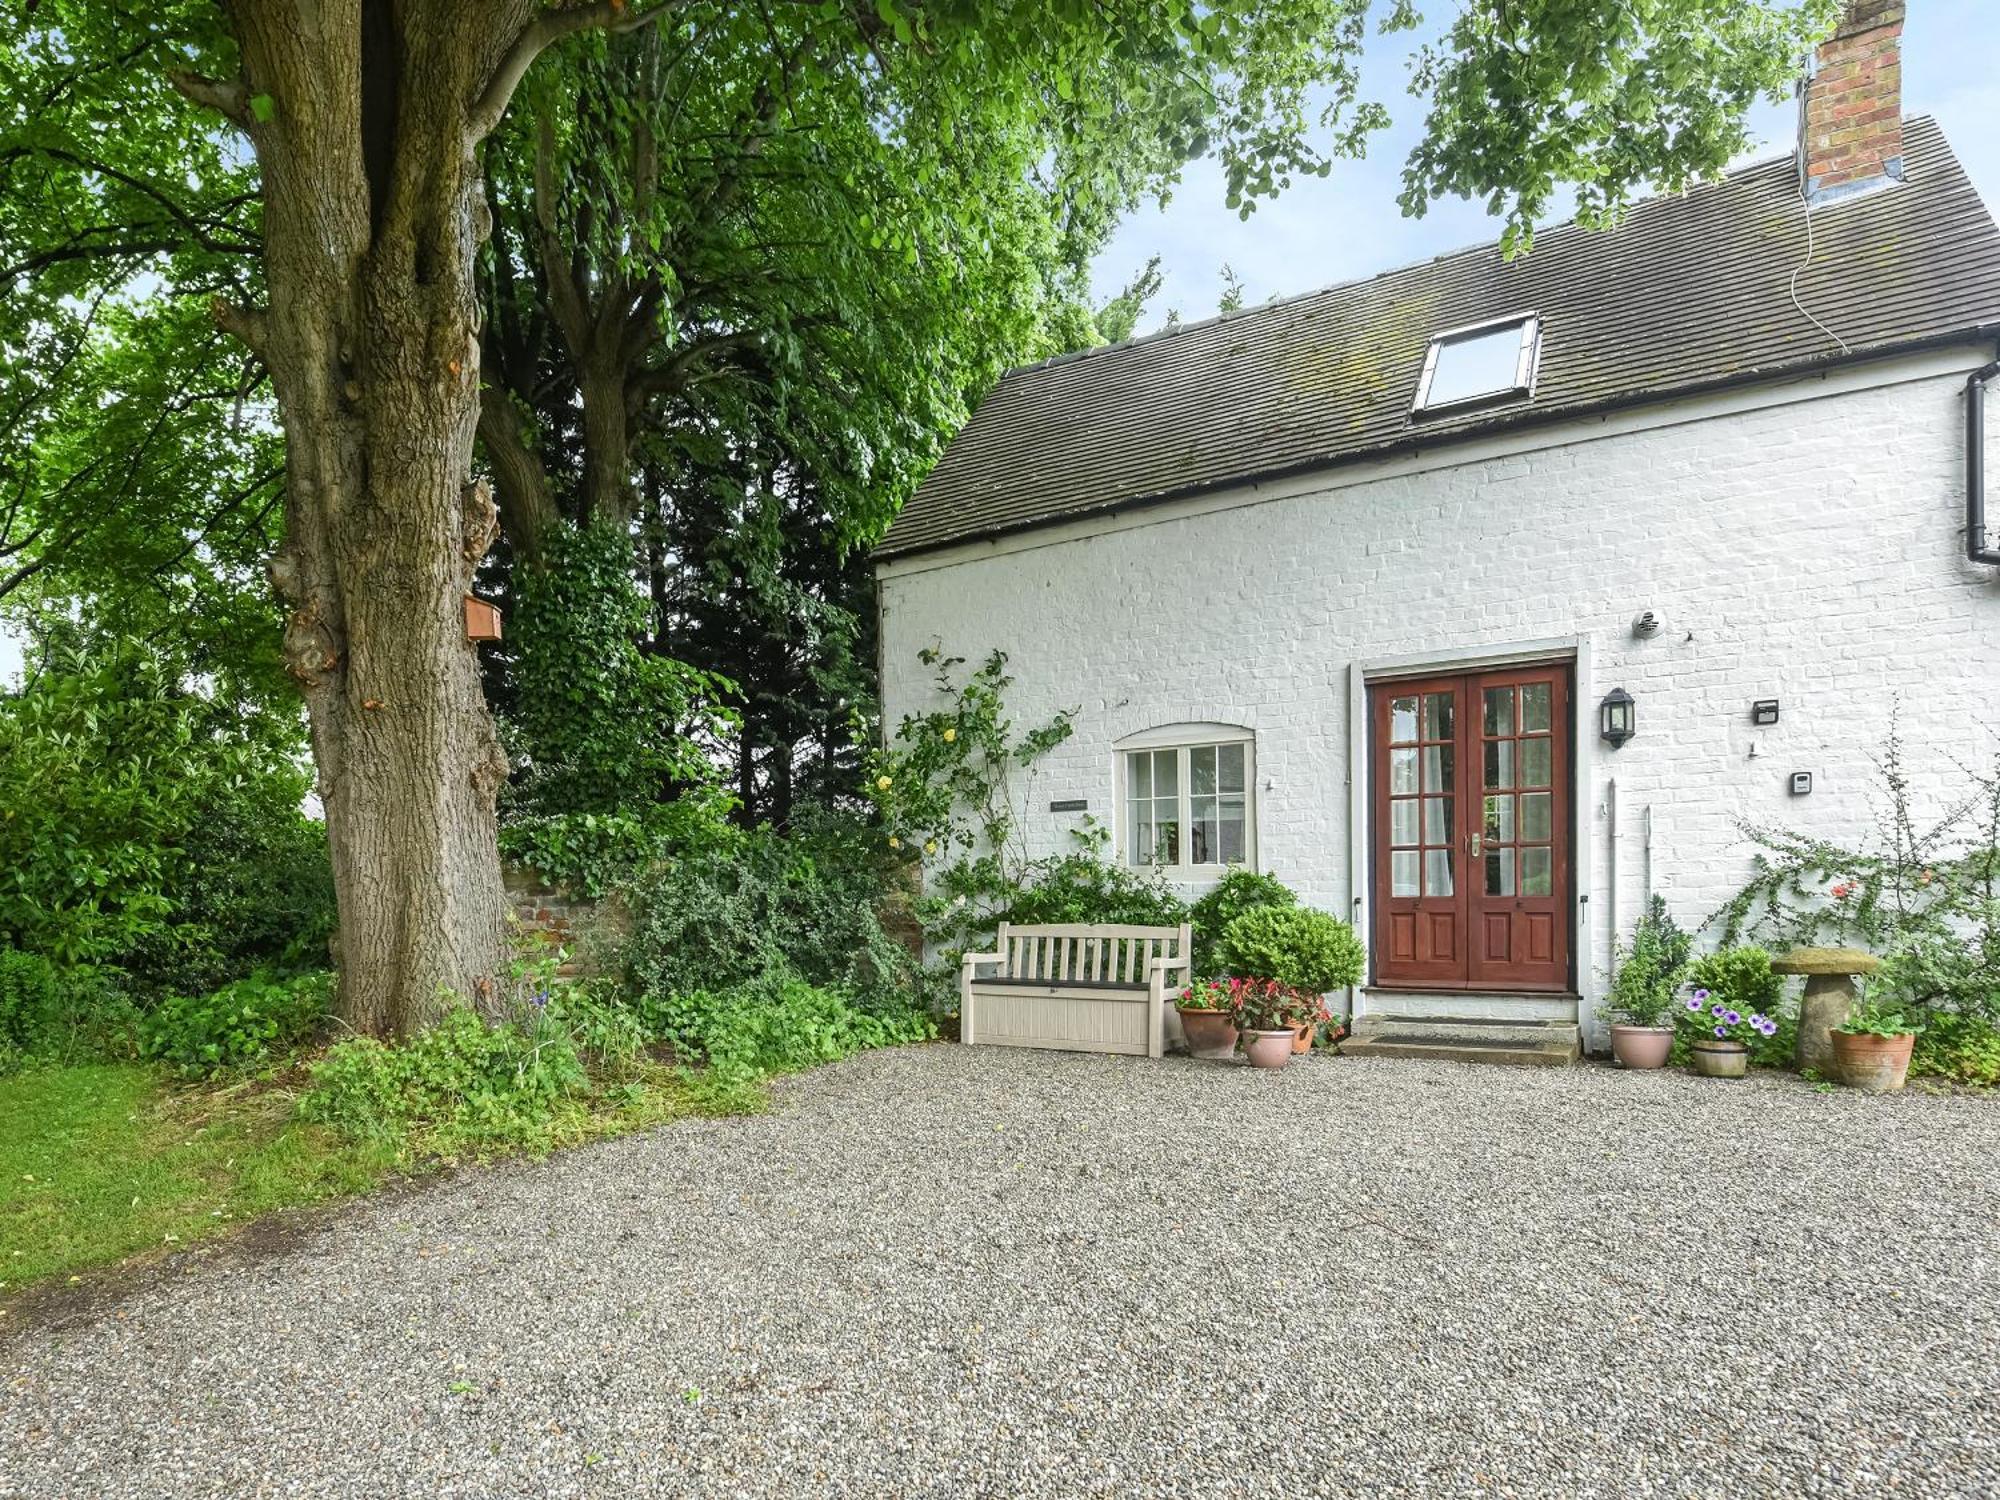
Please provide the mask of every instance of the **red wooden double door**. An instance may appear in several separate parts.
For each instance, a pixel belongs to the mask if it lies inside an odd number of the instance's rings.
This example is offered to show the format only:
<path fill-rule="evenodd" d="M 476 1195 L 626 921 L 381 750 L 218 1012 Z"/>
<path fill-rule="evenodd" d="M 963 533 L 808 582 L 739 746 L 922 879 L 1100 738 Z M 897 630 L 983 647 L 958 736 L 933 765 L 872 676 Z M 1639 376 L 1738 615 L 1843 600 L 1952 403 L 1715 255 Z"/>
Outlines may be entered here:
<path fill-rule="evenodd" d="M 1375 983 L 1391 987 L 1567 992 L 1570 988 L 1571 820 L 1569 667 L 1559 664 L 1376 684 L 1370 687 Z"/>

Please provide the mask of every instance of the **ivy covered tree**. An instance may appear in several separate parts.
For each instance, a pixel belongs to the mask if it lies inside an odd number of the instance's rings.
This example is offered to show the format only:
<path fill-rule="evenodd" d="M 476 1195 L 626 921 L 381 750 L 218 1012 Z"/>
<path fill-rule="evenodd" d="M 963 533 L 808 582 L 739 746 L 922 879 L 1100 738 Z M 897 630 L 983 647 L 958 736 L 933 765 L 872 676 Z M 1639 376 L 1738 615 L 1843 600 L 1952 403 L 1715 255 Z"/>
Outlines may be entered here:
<path fill-rule="evenodd" d="M 9 285 L 6 389 L 43 414 L 38 442 L 59 445 L 60 361 L 94 347 L 105 311 L 175 319 L 193 344 L 192 305 L 219 331 L 182 396 L 141 397 L 166 419 L 198 397 L 209 420 L 243 400 L 283 458 L 272 579 L 283 607 L 282 660 L 305 700 L 340 909 L 341 1013 L 362 1030 L 405 1030 L 435 1015 L 444 994 L 490 995 L 504 947 L 494 808 L 507 766 L 463 627 L 462 600 L 506 510 L 511 542 L 530 558 L 551 515 L 637 524 L 645 456 L 633 433 L 666 428 L 729 449 L 728 401 L 765 400 L 795 456 L 822 440 L 853 448 L 824 500 L 844 537 L 878 530 L 937 437 L 927 423 L 994 362 L 947 315 L 955 294 L 1004 319 L 1041 262 L 1073 267 L 1123 208 L 1204 151 L 1218 157 L 1239 210 L 1358 149 L 1385 116 L 1356 93 L 1368 0 L 831 0 L 819 5 L 686 0 L 172 0 L 142 8 L 39 0 L 4 45 L 0 263 Z M 1610 215 L 1640 183 L 1675 185 L 1716 167 L 1743 144 L 1743 105 L 1787 84 L 1800 50 L 1831 23 L 1836 0 L 1462 0 L 1448 42 L 1420 60 L 1431 130 L 1410 167 L 1409 208 L 1440 192 L 1480 192 L 1525 227 L 1559 181 L 1582 181 L 1586 212 Z M 86 475 L 88 457 L 46 464 L 0 512 L 2 564 L 35 567 L 80 523 L 182 564 L 255 544 L 275 477 L 249 440 L 226 449 L 235 470 L 156 514 Z M 744 212 L 750 179 L 770 170 L 799 185 Z M 881 289 L 908 314 L 853 326 L 855 308 Z M 96 475 L 131 467 L 132 444 L 121 439 Z M 1409 25 L 1412 5 L 1396 0 L 1380 18 Z M 481 437 L 494 485 L 473 476 Z"/>

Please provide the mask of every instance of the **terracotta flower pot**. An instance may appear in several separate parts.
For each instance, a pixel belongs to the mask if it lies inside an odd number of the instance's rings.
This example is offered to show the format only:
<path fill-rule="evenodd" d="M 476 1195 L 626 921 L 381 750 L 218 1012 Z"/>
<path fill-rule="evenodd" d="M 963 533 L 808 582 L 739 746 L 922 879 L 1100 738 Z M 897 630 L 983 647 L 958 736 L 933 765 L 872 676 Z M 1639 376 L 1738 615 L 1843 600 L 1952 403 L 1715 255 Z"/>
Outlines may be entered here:
<path fill-rule="evenodd" d="M 1835 1029 L 1830 1032 L 1834 1065 L 1842 1082 L 1853 1088 L 1872 1093 L 1895 1092 L 1904 1088 L 1915 1039 L 1914 1034 L 1883 1036 L 1861 1033 L 1850 1033 Z"/>
<path fill-rule="evenodd" d="M 1694 1041 L 1691 1045 L 1690 1056 L 1693 1071 L 1700 1076 L 1715 1078 L 1740 1079 L 1747 1075 L 1748 1049 L 1744 1043 L 1728 1040 L 1708 1038 Z"/>
<path fill-rule="evenodd" d="M 1177 1008 L 1191 1055 L 1201 1060 L 1228 1060 L 1235 1054 L 1239 1033 L 1230 1013 L 1218 1010 Z"/>
<path fill-rule="evenodd" d="M 1611 1043 L 1614 1056 L 1623 1067 L 1633 1070 L 1651 1070 L 1663 1068 L 1668 1061 L 1674 1032 L 1669 1028 L 1614 1024 L 1611 1028 Z"/>
<path fill-rule="evenodd" d="M 1283 1068 L 1293 1053 L 1295 1033 L 1290 1027 L 1280 1030 L 1252 1030 L 1244 1032 L 1245 1048 L 1250 1062 L 1256 1067 L 1275 1070 Z"/>
<path fill-rule="evenodd" d="M 1292 1050 L 1295 1055 L 1307 1053 L 1311 1050 L 1317 1023 L 1305 1023 L 1294 1028 L 1294 1038 Z"/>

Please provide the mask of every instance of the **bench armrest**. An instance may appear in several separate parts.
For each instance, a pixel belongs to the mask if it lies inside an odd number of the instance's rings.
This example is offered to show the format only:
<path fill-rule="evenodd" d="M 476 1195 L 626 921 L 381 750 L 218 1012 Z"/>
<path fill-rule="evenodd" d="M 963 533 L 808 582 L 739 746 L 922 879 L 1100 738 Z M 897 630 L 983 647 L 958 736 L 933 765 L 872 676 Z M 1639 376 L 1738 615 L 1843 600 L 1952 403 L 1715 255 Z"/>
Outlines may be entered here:
<path fill-rule="evenodd" d="M 1003 953 L 965 953 L 961 960 L 961 973 L 967 977 L 972 977 L 976 966 L 983 964 L 1004 964 L 1007 956 Z"/>
<path fill-rule="evenodd" d="M 1191 962 L 1187 956 L 1160 956 L 1151 960 L 1150 966 L 1152 970 L 1170 972 L 1177 970 L 1188 970 Z"/>

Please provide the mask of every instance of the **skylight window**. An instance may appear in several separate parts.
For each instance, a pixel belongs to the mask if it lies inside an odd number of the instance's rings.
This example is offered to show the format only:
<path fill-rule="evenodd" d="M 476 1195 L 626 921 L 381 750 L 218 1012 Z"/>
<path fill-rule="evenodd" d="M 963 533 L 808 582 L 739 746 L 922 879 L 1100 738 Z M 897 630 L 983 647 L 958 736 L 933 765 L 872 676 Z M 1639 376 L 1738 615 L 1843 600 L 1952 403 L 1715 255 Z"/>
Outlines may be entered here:
<path fill-rule="evenodd" d="M 1539 356 L 1540 319 L 1534 315 L 1498 320 L 1440 333 L 1431 340 L 1413 408 L 1416 413 L 1432 413 L 1532 394 Z"/>

